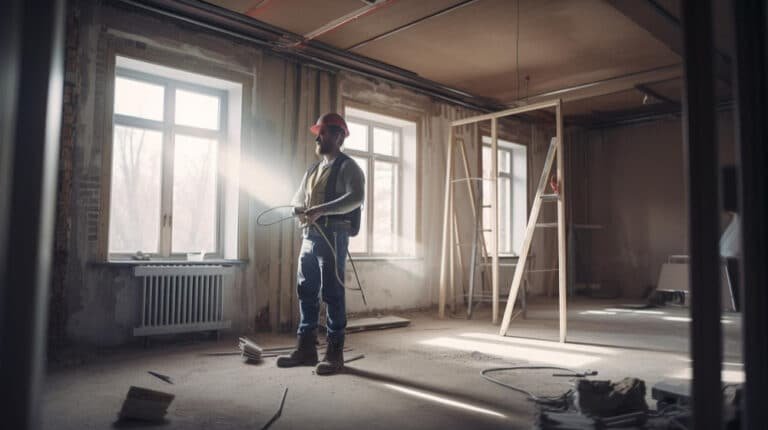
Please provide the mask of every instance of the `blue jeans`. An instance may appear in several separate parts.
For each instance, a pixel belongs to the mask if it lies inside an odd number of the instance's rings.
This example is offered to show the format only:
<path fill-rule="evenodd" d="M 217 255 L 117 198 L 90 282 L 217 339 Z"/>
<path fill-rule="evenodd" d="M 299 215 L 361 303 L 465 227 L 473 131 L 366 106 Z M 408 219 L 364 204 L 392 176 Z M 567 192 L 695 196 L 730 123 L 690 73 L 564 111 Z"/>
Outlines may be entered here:
<path fill-rule="evenodd" d="M 345 266 L 349 237 L 349 226 L 323 227 L 323 231 L 330 243 L 334 245 L 338 261 L 334 256 L 328 244 L 315 227 L 306 228 L 299 257 L 297 276 L 297 288 L 300 311 L 300 321 L 297 333 L 300 335 L 314 331 L 318 325 L 320 301 L 320 294 L 327 307 L 326 325 L 329 340 L 344 340 L 344 331 L 347 324 L 345 306 L 345 289 L 339 280 L 344 281 Z M 338 270 L 338 279 L 334 271 Z"/>

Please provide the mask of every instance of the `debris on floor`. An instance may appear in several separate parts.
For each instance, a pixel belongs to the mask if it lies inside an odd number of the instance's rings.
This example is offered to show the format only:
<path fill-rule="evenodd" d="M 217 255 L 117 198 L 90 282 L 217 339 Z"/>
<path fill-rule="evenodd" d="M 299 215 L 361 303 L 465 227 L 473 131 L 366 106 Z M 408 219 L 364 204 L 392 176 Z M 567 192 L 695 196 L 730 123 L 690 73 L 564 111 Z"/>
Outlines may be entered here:
<path fill-rule="evenodd" d="M 175 396 L 172 394 L 140 387 L 131 386 L 124 401 L 118 416 L 120 420 L 138 420 L 152 422 L 160 422 L 164 420 L 168 409 Z"/>
<path fill-rule="evenodd" d="M 148 371 L 149 374 L 169 384 L 173 384 L 172 378 L 170 376 L 151 371 Z"/>
<path fill-rule="evenodd" d="M 575 430 L 594 429 L 617 428 L 635 428 L 645 423 L 647 418 L 645 412 L 637 412 L 608 418 L 592 417 L 580 414 L 574 411 L 554 411 L 540 410 L 534 428 L 544 430 Z"/>
<path fill-rule="evenodd" d="M 644 381 L 636 378 L 626 378 L 617 382 L 580 379 L 576 380 L 573 396 L 573 404 L 577 410 L 586 415 L 602 417 L 608 417 L 649 410 L 645 399 L 646 389 Z"/>
<path fill-rule="evenodd" d="M 651 391 L 652 398 L 662 405 L 670 405 L 674 404 L 680 406 L 687 406 L 690 402 L 690 384 L 688 381 L 678 380 L 662 380 L 652 386 Z"/>
<path fill-rule="evenodd" d="M 365 356 L 364 354 L 360 354 L 346 359 L 344 361 L 345 364 L 355 361 L 365 358 Z"/>
<path fill-rule="evenodd" d="M 409 326 L 411 321 L 405 318 L 394 316 L 384 316 L 382 317 L 376 317 L 353 319 L 348 320 L 346 332 L 350 333 L 371 330 L 377 330 L 404 327 Z"/>
<path fill-rule="evenodd" d="M 276 412 L 264 426 L 262 426 L 261 430 L 266 430 L 281 416 L 287 394 L 288 388 L 284 388 L 284 389 L 278 410 Z"/>
<path fill-rule="evenodd" d="M 249 339 L 244 337 L 239 337 L 239 348 L 241 352 L 241 356 L 246 363 L 258 362 L 262 359 L 263 349 L 253 341 Z"/>

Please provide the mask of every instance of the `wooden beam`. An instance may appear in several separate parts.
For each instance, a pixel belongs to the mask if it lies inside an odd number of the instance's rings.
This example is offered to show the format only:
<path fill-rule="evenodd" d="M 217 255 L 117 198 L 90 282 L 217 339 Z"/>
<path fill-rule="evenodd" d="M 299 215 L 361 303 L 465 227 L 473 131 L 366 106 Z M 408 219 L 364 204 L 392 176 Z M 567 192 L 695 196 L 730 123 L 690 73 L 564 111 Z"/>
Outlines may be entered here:
<path fill-rule="evenodd" d="M 567 273 L 566 242 L 566 227 L 565 198 L 564 143 L 562 113 L 562 105 L 558 103 L 556 110 L 557 165 L 558 200 L 557 205 L 558 253 L 558 268 L 559 288 L 558 293 L 559 313 L 559 339 L 562 344 L 566 341 L 567 321 Z"/>
<path fill-rule="evenodd" d="M 449 242 L 449 225 L 450 201 L 449 201 L 452 176 L 452 167 L 453 163 L 452 159 L 453 147 L 453 128 L 449 126 L 448 136 L 446 166 L 443 226 L 441 259 L 439 289 L 439 318 L 445 318 L 446 288 L 446 278 L 447 262 Z"/>
<path fill-rule="evenodd" d="M 456 249 L 455 234 L 455 216 L 454 197 L 453 184 L 452 180 L 449 184 L 449 215 L 448 219 L 449 241 L 449 260 L 448 268 L 449 272 L 448 279 L 448 287 L 449 297 L 448 306 L 452 314 L 455 313 L 454 303 L 455 293 L 455 253 Z M 451 169 L 453 170 L 453 163 L 452 161 Z"/>
<path fill-rule="evenodd" d="M 681 105 L 679 101 L 672 99 L 661 94 L 651 88 L 647 85 L 643 84 L 638 84 L 635 88 L 639 91 L 645 95 L 649 96 L 658 100 L 661 102 L 680 107 Z"/>
<path fill-rule="evenodd" d="M 557 100 L 549 100 L 513 108 L 492 113 L 465 118 L 451 122 L 451 126 L 453 127 L 475 123 L 477 122 L 491 120 L 537 110 L 551 108 L 555 108 L 557 104 Z"/>
<path fill-rule="evenodd" d="M 682 30 L 680 20 L 672 13 L 663 8 L 656 0 L 607 0 L 608 3 L 663 44 L 673 52 L 683 58 L 683 51 Z M 731 81 L 731 60 L 727 55 L 718 51 L 714 46 L 713 53 L 715 60 L 715 72 L 718 80 L 730 85 Z"/>
<path fill-rule="evenodd" d="M 620 92 L 633 89 L 638 85 L 656 83 L 682 78 L 682 65 L 675 64 L 656 68 L 578 85 L 558 90 L 533 95 L 507 104 L 515 106 L 528 106 L 541 101 L 556 99 L 560 99 L 564 102 L 586 99 Z"/>
<path fill-rule="evenodd" d="M 464 271 L 462 247 L 459 232 L 457 218 L 457 214 L 454 208 L 452 219 L 453 217 L 453 229 L 455 237 L 454 249 L 456 254 L 456 261 L 457 259 L 459 272 L 458 281 L 459 285 L 463 285 L 464 275 Z M 457 305 L 455 280 L 452 285 L 451 298 L 451 310 L 455 315 Z"/>
<path fill-rule="evenodd" d="M 499 304 L 499 255 L 498 232 L 498 117 L 491 118 L 491 143 L 492 157 L 491 176 L 492 180 L 491 185 L 491 226 L 492 262 L 491 275 L 492 283 L 492 324 L 498 324 Z"/>

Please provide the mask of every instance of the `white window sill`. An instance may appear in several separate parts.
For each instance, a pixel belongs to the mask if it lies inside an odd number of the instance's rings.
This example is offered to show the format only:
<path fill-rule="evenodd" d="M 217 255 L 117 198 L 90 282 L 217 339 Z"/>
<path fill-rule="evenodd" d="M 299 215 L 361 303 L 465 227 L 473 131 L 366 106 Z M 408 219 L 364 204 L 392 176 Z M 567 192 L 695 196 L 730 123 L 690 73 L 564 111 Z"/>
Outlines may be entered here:
<path fill-rule="evenodd" d="M 140 265 L 166 265 L 170 264 L 179 265 L 208 265 L 215 264 L 239 266 L 248 264 L 248 260 L 218 259 L 209 259 L 201 261 L 192 261 L 180 259 L 158 259 L 144 260 L 122 259 L 113 259 L 115 260 L 101 261 L 93 261 L 89 262 L 90 265 L 99 266 L 130 267 Z"/>
<path fill-rule="evenodd" d="M 411 256 L 376 256 L 360 255 L 356 255 L 352 254 L 352 258 L 355 262 L 378 261 L 423 261 L 423 257 Z"/>

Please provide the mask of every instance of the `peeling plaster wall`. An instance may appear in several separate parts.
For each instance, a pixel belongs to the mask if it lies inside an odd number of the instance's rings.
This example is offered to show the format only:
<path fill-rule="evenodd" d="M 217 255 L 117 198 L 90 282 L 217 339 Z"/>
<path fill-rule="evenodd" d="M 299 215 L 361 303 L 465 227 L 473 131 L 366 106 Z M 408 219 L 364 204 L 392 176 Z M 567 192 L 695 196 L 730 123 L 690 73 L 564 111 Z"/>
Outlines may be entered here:
<path fill-rule="evenodd" d="M 571 137 L 571 150 L 579 155 L 581 163 L 575 163 L 570 176 L 576 183 L 577 190 L 572 196 L 573 223 L 599 224 L 603 228 L 586 233 L 576 245 L 576 282 L 612 283 L 619 287 L 625 297 L 641 297 L 648 287 L 656 285 L 661 266 L 670 255 L 688 254 L 688 233 L 684 159 L 681 121 L 677 119 L 663 120 L 596 131 L 577 133 Z M 732 111 L 718 114 L 719 144 L 721 164 L 733 164 L 735 159 Z"/>
<path fill-rule="evenodd" d="M 68 166 L 68 205 L 60 204 L 59 225 L 69 228 L 59 245 L 63 254 L 57 308 L 69 342 L 109 346 L 130 341 L 139 316 L 139 283 L 127 265 L 104 264 L 105 231 L 109 164 L 111 80 L 115 52 L 240 82 L 243 86 L 243 126 L 241 155 L 244 159 L 240 180 L 244 190 L 240 198 L 239 249 L 244 262 L 236 267 L 225 294 L 225 313 L 237 333 L 258 330 L 294 330 L 298 317 L 295 289 L 295 274 L 300 232 L 288 223 L 272 228 L 257 227 L 255 218 L 264 209 L 279 203 L 279 197 L 261 198 L 248 191 L 266 186 L 279 189 L 287 202 L 314 155 L 313 139 L 307 130 L 321 112 L 340 109 L 347 101 L 418 123 L 417 254 L 414 258 L 358 261 L 358 269 L 370 304 L 366 310 L 356 292 L 347 292 L 349 312 L 426 307 L 437 303 L 448 122 L 475 113 L 396 86 L 347 73 L 322 70 L 273 55 L 249 44 L 121 6 L 77 0 L 70 2 L 70 13 L 78 17 L 69 24 L 77 27 L 78 42 L 67 65 L 75 70 L 71 82 L 77 94 L 64 109 L 72 109 L 72 150 L 62 153 Z M 470 145 L 469 152 L 475 164 L 478 148 Z M 469 143 L 469 129 L 461 131 Z M 350 265 L 346 277 L 352 283 Z"/>
<path fill-rule="evenodd" d="M 447 150 L 448 126 L 451 121 L 478 114 L 469 110 L 434 101 L 428 97 L 385 83 L 343 73 L 340 78 L 339 96 L 341 105 L 352 104 L 363 109 L 408 119 L 417 123 L 419 136 L 419 144 L 417 150 L 417 235 L 416 257 L 386 261 L 376 260 L 361 261 L 357 263 L 363 273 L 361 279 L 371 309 L 400 309 L 424 307 L 435 304 L 438 298 L 443 218 L 444 187 Z M 465 126 L 459 133 L 467 143 L 467 150 L 474 166 L 478 149 L 471 137 L 471 130 Z M 348 309 L 353 312 L 365 310 L 359 297 L 348 295 Z M 468 199 L 459 193 L 465 192 L 463 188 L 457 191 L 457 199 L 468 203 Z M 467 206 L 464 213 L 471 214 Z M 455 169 L 461 168 L 457 161 Z"/>

